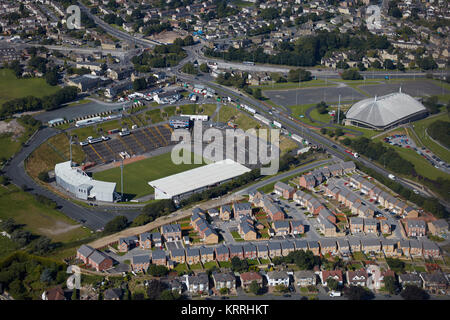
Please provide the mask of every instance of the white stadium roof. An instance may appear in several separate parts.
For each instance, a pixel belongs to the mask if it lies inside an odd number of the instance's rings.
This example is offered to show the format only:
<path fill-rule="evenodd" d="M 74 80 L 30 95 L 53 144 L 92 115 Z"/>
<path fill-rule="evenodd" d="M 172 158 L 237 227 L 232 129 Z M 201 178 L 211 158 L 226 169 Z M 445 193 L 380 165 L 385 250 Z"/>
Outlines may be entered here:
<path fill-rule="evenodd" d="M 74 186 L 83 186 L 81 185 L 89 186 L 93 186 L 89 193 L 92 197 L 99 194 L 111 194 L 115 191 L 116 183 L 95 180 L 88 176 L 85 172 L 80 169 L 76 167 L 71 167 L 70 161 L 55 164 L 55 174 L 66 182 Z"/>
<path fill-rule="evenodd" d="M 165 198 L 171 198 L 205 187 L 239 176 L 252 170 L 230 159 L 226 159 L 217 162 L 180 173 L 156 180 L 148 182 L 151 187 L 155 188 L 155 195 L 160 192 L 163 193 Z"/>
<path fill-rule="evenodd" d="M 374 127 L 380 128 L 385 127 L 400 120 L 425 111 L 427 109 L 418 101 L 409 95 L 399 92 L 394 93 L 379 97 L 371 98 L 362 100 L 356 103 L 350 108 L 346 114 L 346 119 L 352 120 L 358 122 Z"/>

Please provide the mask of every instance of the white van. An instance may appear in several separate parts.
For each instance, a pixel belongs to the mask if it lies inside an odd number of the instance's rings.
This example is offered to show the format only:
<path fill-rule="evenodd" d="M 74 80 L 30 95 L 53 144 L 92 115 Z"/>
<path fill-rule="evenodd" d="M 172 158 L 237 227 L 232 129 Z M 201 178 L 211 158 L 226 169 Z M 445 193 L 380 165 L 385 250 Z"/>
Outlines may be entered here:
<path fill-rule="evenodd" d="M 331 297 L 340 297 L 342 295 L 341 292 L 337 291 L 331 291 L 329 295 Z"/>

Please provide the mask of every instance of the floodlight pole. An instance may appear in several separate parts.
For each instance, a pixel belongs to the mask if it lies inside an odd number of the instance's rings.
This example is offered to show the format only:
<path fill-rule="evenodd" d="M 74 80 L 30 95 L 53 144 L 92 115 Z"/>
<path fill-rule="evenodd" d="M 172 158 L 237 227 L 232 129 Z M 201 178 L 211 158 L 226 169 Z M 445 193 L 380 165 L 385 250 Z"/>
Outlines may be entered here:
<path fill-rule="evenodd" d="M 72 166 L 72 136 L 70 136 L 69 146 L 70 154 L 70 166 Z"/>
<path fill-rule="evenodd" d="M 123 158 L 121 158 L 121 166 L 120 164 L 121 172 L 121 190 L 122 202 L 123 200 Z"/>

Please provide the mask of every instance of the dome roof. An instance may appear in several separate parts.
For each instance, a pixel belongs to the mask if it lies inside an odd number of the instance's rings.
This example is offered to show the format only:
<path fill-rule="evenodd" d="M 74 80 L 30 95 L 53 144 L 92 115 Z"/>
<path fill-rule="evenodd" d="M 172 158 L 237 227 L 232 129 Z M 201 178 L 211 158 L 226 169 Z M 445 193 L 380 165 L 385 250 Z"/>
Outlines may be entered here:
<path fill-rule="evenodd" d="M 347 119 L 352 120 L 376 127 L 385 127 L 400 120 L 421 112 L 425 112 L 426 108 L 419 101 L 408 95 L 400 92 L 384 95 L 386 96 L 365 99 L 356 103 L 347 111 L 346 116 Z"/>

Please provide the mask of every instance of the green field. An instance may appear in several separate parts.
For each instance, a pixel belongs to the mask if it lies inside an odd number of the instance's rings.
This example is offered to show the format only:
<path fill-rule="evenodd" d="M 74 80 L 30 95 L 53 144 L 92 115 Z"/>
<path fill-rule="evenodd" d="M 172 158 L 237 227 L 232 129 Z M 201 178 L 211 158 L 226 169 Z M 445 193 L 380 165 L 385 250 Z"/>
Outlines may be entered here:
<path fill-rule="evenodd" d="M 154 189 L 149 186 L 148 182 L 198 167 L 204 164 L 184 164 L 176 165 L 172 163 L 171 156 L 171 152 L 128 164 L 124 168 L 124 193 L 130 195 L 131 198 L 137 198 L 154 193 Z M 113 182 L 117 182 L 116 190 L 120 191 L 120 168 L 118 167 L 100 172 L 94 174 L 94 178 L 99 180 Z"/>
<path fill-rule="evenodd" d="M 79 225 L 74 221 L 67 217 L 59 211 L 52 209 L 36 201 L 32 194 L 24 192 L 13 184 L 6 187 L 0 186 L 1 190 L 0 197 L 0 219 L 5 220 L 12 217 L 17 223 L 25 225 L 24 229 L 29 231 L 34 234 L 46 236 L 56 242 L 61 242 L 65 243 L 80 240 L 91 235 L 89 230 Z"/>
<path fill-rule="evenodd" d="M 220 110 L 215 120 L 222 122 L 226 122 L 230 121 L 237 125 L 241 129 L 245 131 L 251 128 L 258 128 L 262 126 L 255 120 L 246 114 L 245 114 L 238 109 L 234 107 L 227 105 L 223 105 Z"/>
<path fill-rule="evenodd" d="M 430 117 L 416 122 L 413 125 L 414 130 L 420 141 L 417 141 L 418 145 L 427 147 L 439 157 L 450 164 L 450 153 L 449 151 L 433 141 L 428 135 L 425 131 L 431 124 L 438 120 L 444 120 L 448 121 L 450 119 L 448 114 L 446 112 L 434 117 Z M 413 136 L 413 137 L 416 142 L 417 138 Z"/>
<path fill-rule="evenodd" d="M 48 85 L 44 79 L 40 78 L 20 79 L 16 78 L 12 70 L 8 69 L 0 69 L 0 105 L 9 100 L 29 96 L 34 96 L 40 98 L 57 92 L 61 88 L 57 86 L 52 86 Z"/>
<path fill-rule="evenodd" d="M 336 86 L 336 84 L 329 81 L 327 83 L 325 80 L 319 79 L 318 80 L 314 80 L 302 82 L 300 83 L 290 82 L 278 83 L 268 84 L 249 86 L 252 88 L 259 88 L 264 91 L 267 90 L 279 90 L 300 89 L 310 87 L 319 87 L 332 86 Z"/>

